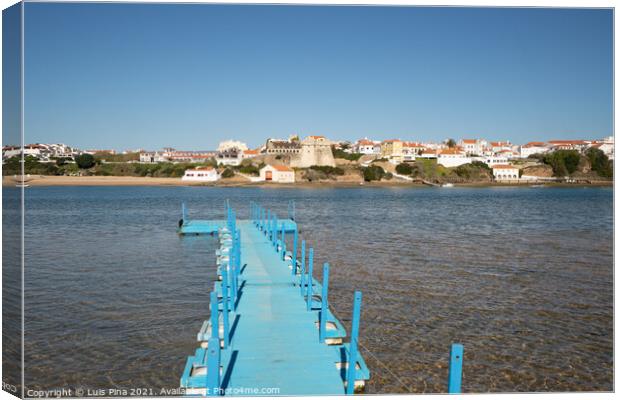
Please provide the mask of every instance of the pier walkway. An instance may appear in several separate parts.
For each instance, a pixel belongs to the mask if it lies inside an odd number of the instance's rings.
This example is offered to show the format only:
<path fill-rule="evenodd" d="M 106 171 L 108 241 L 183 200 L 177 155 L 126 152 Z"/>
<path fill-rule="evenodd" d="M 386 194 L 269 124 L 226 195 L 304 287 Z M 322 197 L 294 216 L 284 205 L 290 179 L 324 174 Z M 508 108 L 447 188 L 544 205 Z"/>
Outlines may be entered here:
<path fill-rule="evenodd" d="M 197 335 L 199 346 L 194 355 L 188 358 L 180 384 L 189 395 L 337 395 L 362 390 L 371 373 L 357 350 L 361 302 L 361 292 L 355 292 L 350 344 L 343 343 L 346 333 L 345 329 L 329 310 L 328 297 L 329 264 L 323 266 L 323 282 L 318 282 L 313 276 L 313 248 L 307 247 L 305 241 L 299 241 L 297 223 L 290 219 L 282 220 L 253 203 L 250 220 L 237 221 L 234 210 L 227 208 L 227 220 L 215 221 L 189 220 L 185 206 L 179 226 L 179 234 L 217 234 L 221 245 L 217 252 L 219 280 L 215 282 L 210 305 L 211 315 Z M 287 251 L 286 233 L 291 233 L 292 250 Z M 349 369 L 349 360 L 354 367 Z"/>

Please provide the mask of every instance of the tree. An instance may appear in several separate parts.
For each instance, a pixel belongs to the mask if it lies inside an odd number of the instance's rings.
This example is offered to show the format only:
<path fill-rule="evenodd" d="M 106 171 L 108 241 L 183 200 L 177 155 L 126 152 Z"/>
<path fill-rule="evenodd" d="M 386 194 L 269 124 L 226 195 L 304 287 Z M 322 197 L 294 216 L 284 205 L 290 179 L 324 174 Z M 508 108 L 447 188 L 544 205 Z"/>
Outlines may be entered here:
<path fill-rule="evenodd" d="M 234 176 L 235 174 L 234 170 L 230 168 L 227 168 L 222 172 L 221 177 L 224 178 L 230 178 Z"/>
<path fill-rule="evenodd" d="M 95 164 L 95 158 L 90 154 L 85 153 L 75 156 L 75 161 L 79 168 L 83 169 L 87 169 L 93 167 Z"/>
<path fill-rule="evenodd" d="M 578 165 L 580 160 L 580 156 L 578 152 L 574 150 L 559 150 L 546 154 L 543 160 L 544 163 L 550 165 L 552 168 L 556 177 L 563 177 L 571 174 L 576 171 Z"/>
<path fill-rule="evenodd" d="M 451 138 L 446 141 L 446 145 L 450 148 L 454 148 L 456 145 L 456 143 L 454 139 Z"/>
<path fill-rule="evenodd" d="M 374 180 L 379 181 L 384 177 L 385 173 L 384 169 L 382 167 L 374 165 L 371 165 L 363 170 L 363 172 L 364 180 L 369 182 Z"/>
<path fill-rule="evenodd" d="M 610 178 L 613 176 L 613 168 L 612 164 L 607 157 L 604 152 L 599 149 L 593 148 L 589 148 L 585 153 L 585 155 L 588 159 L 591 165 L 591 169 L 596 172 L 600 176 Z"/>
<path fill-rule="evenodd" d="M 403 175 L 411 175 L 413 171 L 413 169 L 411 165 L 407 163 L 401 163 L 397 165 L 395 169 L 398 174 Z"/>

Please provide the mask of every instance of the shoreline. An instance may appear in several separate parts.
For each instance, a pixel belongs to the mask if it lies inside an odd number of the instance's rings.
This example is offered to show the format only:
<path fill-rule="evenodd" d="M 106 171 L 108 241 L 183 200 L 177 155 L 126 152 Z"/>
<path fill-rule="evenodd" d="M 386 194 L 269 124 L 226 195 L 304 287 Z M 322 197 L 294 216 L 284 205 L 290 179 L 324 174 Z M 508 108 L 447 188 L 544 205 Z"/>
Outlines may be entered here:
<path fill-rule="evenodd" d="M 25 182 L 30 187 L 57 186 L 168 186 L 191 187 L 251 187 L 274 188 L 318 188 L 325 187 L 329 188 L 342 187 L 430 187 L 422 183 L 397 180 L 373 182 L 346 181 L 332 181 L 298 182 L 290 184 L 280 183 L 252 182 L 236 180 L 222 181 L 215 183 L 191 182 L 185 182 L 178 178 L 165 178 L 118 176 L 53 176 L 35 175 Z M 463 183 L 455 183 L 453 187 L 528 187 L 541 185 L 547 187 L 570 187 L 585 186 L 600 187 L 613 186 L 613 181 L 597 181 L 589 183 L 558 183 L 554 182 L 542 183 L 538 182 L 518 183 L 479 182 Z M 2 181 L 3 187 L 16 187 L 15 178 L 8 176 L 4 176 Z"/>

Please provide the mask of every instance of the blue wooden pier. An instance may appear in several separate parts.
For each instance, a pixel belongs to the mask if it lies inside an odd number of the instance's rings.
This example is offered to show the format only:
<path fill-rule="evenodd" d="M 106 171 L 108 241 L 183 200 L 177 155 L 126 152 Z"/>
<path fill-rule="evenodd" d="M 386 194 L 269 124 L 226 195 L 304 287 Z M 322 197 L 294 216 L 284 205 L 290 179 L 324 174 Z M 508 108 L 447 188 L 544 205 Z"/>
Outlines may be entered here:
<path fill-rule="evenodd" d="M 197 349 L 187 360 L 180 382 L 187 395 L 201 396 L 238 395 L 328 395 L 351 394 L 362 391 L 371 374 L 358 349 L 362 292 L 356 291 L 353 295 L 353 313 L 349 343 L 345 343 L 347 333 L 343 325 L 333 314 L 329 305 L 329 263 L 322 265 L 323 276 L 320 282 L 314 277 L 314 249 L 300 237 L 293 206 L 289 203 L 288 218 L 281 219 L 273 212 L 253 203 L 249 220 L 238 220 L 235 211 L 226 203 L 226 219 L 218 220 L 191 220 L 183 203 L 178 229 L 180 235 L 216 235 L 220 245 L 216 251 L 217 277 L 210 295 L 210 316 L 203 324 L 197 335 Z M 450 352 L 448 387 L 450 393 L 460 393 L 463 346 L 454 343 Z"/>

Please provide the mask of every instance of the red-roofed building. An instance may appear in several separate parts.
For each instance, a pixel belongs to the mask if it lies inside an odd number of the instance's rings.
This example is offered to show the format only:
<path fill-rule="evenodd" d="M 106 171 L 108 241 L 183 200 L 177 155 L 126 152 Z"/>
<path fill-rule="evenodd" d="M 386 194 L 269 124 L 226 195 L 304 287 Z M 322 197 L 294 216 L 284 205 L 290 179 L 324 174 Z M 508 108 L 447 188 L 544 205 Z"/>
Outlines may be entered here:
<path fill-rule="evenodd" d="M 375 143 L 374 141 L 365 138 L 359 140 L 354 144 L 353 149 L 354 152 L 358 153 L 371 155 L 380 154 L 381 150 L 381 146 L 379 142 Z"/>
<path fill-rule="evenodd" d="M 481 139 L 461 139 L 458 144 L 465 152 L 467 156 L 476 155 L 483 155 L 484 151 L 488 144 L 487 140 Z"/>
<path fill-rule="evenodd" d="M 280 165 L 266 165 L 265 167 L 261 168 L 259 172 L 260 180 L 268 182 L 289 183 L 295 183 L 295 174 L 294 170 L 286 166 Z"/>
<path fill-rule="evenodd" d="M 502 164 L 500 165 L 496 165 L 492 166 L 493 172 L 494 177 L 496 181 L 519 181 L 519 169 L 515 166 L 507 164 Z"/>

